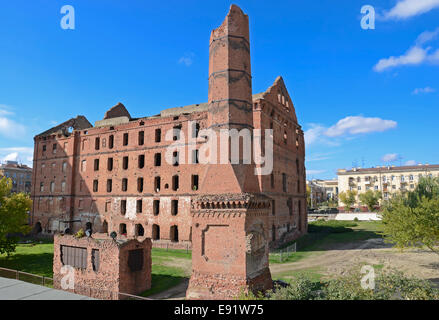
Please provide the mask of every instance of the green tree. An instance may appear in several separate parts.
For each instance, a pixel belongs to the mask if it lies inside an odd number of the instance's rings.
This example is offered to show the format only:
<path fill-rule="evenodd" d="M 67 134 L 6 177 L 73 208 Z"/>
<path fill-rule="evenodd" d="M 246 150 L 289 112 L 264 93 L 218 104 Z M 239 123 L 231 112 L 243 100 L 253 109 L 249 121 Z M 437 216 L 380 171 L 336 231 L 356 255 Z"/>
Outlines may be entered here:
<path fill-rule="evenodd" d="M 382 218 L 384 226 L 383 232 L 387 241 L 395 244 L 398 248 L 402 249 L 410 247 L 423 247 L 425 246 L 435 253 L 439 254 L 437 247 L 439 243 L 439 178 L 421 178 L 415 190 L 394 196 L 389 201 L 385 203 L 382 213 Z"/>
<path fill-rule="evenodd" d="M 307 204 L 308 208 L 312 208 L 313 206 L 312 202 L 311 201 L 311 189 L 309 185 L 306 185 L 306 194 Z"/>
<path fill-rule="evenodd" d="M 342 192 L 339 194 L 339 198 L 341 202 L 345 204 L 345 210 L 349 212 L 351 208 L 356 201 L 356 197 L 357 193 L 355 190 L 349 190 L 346 192 Z"/>
<path fill-rule="evenodd" d="M 359 194 L 359 199 L 363 204 L 367 206 L 370 212 L 374 211 L 375 207 L 379 204 L 379 200 L 383 197 L 382 196 L 381 192 L 377 190 L 373 191 L 372 190 L 368 190 L 364 193 Z"/>
<path fill-rule="evenodd" d="M 12 185 L 12 180 L 4 177 L 0 179 L 0 254 L 7 253 L 8 255 L 14 251 L 18 240 L 13 234 L 22 233 L 28 233 L 31 228 L 27 225 L 28 221 L 28 212 L 31 208 L 32 202 L 28 195 L 21 193 L 17 194 L 11 193 Z"/>

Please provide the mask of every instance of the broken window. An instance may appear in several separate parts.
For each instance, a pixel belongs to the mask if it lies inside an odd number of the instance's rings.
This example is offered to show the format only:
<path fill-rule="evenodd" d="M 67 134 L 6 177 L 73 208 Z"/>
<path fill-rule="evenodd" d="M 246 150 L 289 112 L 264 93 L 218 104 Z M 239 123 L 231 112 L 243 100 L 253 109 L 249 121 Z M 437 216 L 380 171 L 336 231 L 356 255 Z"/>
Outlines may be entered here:
<path fill-rule="evenodd" d="M 192 163 L 194 164 L 198 164 L 199 162 L 199 149 L 196 149 L 192 151 Z"/>
<path fill-rule="evenodd" d="M 108 212 L 111 208 L 111 201 L 106 201 L 105 204 L 105 212 Z"/>
<path fill-rule="evenodd" d="M 158 175 L 156 178 L 155 176 L 154 183 L 154 190 L 155 192 L 159 192 L 160 190 L 160 178 Z"/>
<path fill-rule="evenodd" d="M 191 180 L 192 190 L 195 191 L 199 190 L 199 176 L 197 175 L 192 175 L 192 179 Z"/>
<path fill-rule="evenodd" d="M 155 142 L 161 142 L 161 129 L 156 129 L 155 132 Z"/>
<path fill-rule="evenodd" d="M 140 236 L 140 237 L 144 236 L 144 229 L 142 225 L 143 224 L 136 224 L 135 228 L 136 236 Z"/>
<path fill-rule="evenodd" d="M 128 169 L 128 164 L 129 160 L 128 156 L 124 156 L 126 157 L 123 157 L 123 169 L 126 170 Z"/>
<path fill-rule="evenodd" d="M 275 186 L 274 175 L 272 172 L 270 175 L 270 180 L 271 188 L 274 188 Z"/>
<path fill-rule="evenodd" d="M 57 143 L 53 144 L 53 152 L 55 155 L 57 148 L 57 144 L 55 144 Z"/>
<path fill-rule="evenodd" d="M 142 201 L 140 198 L 138 201 L 137 199 L 136 206 L 136 213 L 142 213 Z"/>
<path fill-rule="evenodd" d="M 143 267 L 144 254 L 144 250 L 142 249 L 134 249 L 136 250 L 131 250 L 129 251 L 128 260 L 128 265 L 130 269 L 132 272 L 141 271 Z"/>
<path fill-rule="evenodd" d="M 156 153 L 154 156 L 154 165 L 157 166 L 161 166 L 161 153 Z"/>
<path fill-rule="evenodd" d="M 171 241 L 174 242 L 178 242 L 179 240 L 178 230 L 178 226 L 175 225 L 170 227 L 170 233 Z"/>
<path fill-rule="evenodd" d="M 200 125 L 199 123 L 195 123 L 193 127 L 193 138 L 197 138 L 199 134 L 200 129 Z"/>
<path fill-rule="evenodd" d="M 107 167 L 108 171 L 112 171 L 113 169 L 113 158 L 109 157 L 111 158 L 108 158 L 107 163 Z"/>
<path fill-rule="evenodd" d="M 112 149 L 114 146 L 114 135 L 110 135 L 109 137 L 109 141 L 108 145 L 109 149 Z"/>
<path fill-rule="evenodd" d="M 82 269 L 86 269 L 87 267 L 87 249 L 85 248 L 80 247 L 64 246 L 62 244 L 61 249 L 61 261 L 63 265 L 68 265 L 72 267 Z"/>
<path fill-rule="evenodd" d="M 92 263 L 93 271 L 97 272 L 99 271 L 100 259 L 100 254 L 98 249 L 92 249 Z"/>
<path fill-rule="evenodd" d="M 144 179 L 141 177 L 140 176 L 137 180 L 137 188 L 138 192 L 143 192 Z"/>
<path fill-rule="evenodd" d="M 126 214 L 126 208 L 127 200 L 121 200 L 120 209 L 121 207 L 121 214 L 124 215 Z"/>
<path fill-rule="evenodd" d="M 144 131 L 139 131 L 138 136 L 138 144 L 140 145 L 144 145 Z"/>
<path fill-rule="evenodd" d="M 44 192 L 44 184 L 42 181 L 40 184 L 40 192 Z"/>
<path fill-rule="evenodd" d="M 282 184 L 283 192 L 287 192 L 287 177 L 285 173 L 282 173 Z"/>
<path fill-rule="evenodd" d="M 171 214 L 175 216 L 176 215 L 178 214 L 178 200 L 171 200 Z"/>
<path fill-rule="evenodd" d="M 123 146 L 127 146 L 128 145 L 128 141 L 129 137 L 128 133 L 124 133 L 123 136 Z"/>
<path fill-rule="evenodd" d="M 173 152 L 173 166 L 178 166 L 179 164 L 179 152 Z"/>
<path fill-rule="evenodd" d="M 160 229 L 159 225 L 155 224 L 153 224 L 152 229 L 152 239 L 155 240 L 160 240 Z"/>
<path fill-rule="evenodd" d="M 107 192 L 112 192 L 112 179 L 107 179 Z"/>
<path fill-rule="evenodd" d="M 127 227 L 125 223 L 121 223 L 119 226 L 119 232 L 121 235 L 125 235 L 126 237 L 127 233 Z"/>
<path fill-rule="evenodd" d="M 175 192 L 176 191 L 179 189 L 179 177 L 178 175 L 174 175 L 172 178 L 172 188 Z"/>
<path fill-rule="evenodd" d="M 99 159 L 95 159 L 94 162 L 94 171 L 98 171 L 99 169 Z"/>
<path fill-rule="evenodd" d="M 160 210 L 160 200 L 154 200 L 153 203 L 153 213 L 154 215 L 158 215 Z"/>
<path fill-rule="evenodd" d="M 174 126 L 173 131 L 173 140 L 175 141 L 180 139 L 181 125 L 177 125 L 179 126 Z"/>
<path fill-rule="evenodd" d="M 138 167 L 140 168 L 144 168 L 145 162 L 145 155 L 139 155 L 138 160 Z"/>
<path fill-rule="evenodd" d="M 94 180 L 93 183 L 93 192 L 98 192 L 98 180 Z"/>
<path fill-rule="evenodd" d="M 100 148 L 100 138 L 98 137 L 96 138 L 95 139 L 95 150 L 99 150 Z"/>
<path fill-rule="evenodd" d="M 123 192 L 127 191 L 128 184 L 128 180 L 127 178 L 123 178 L 122 181 L 122 191 L 125 191 Z"/>

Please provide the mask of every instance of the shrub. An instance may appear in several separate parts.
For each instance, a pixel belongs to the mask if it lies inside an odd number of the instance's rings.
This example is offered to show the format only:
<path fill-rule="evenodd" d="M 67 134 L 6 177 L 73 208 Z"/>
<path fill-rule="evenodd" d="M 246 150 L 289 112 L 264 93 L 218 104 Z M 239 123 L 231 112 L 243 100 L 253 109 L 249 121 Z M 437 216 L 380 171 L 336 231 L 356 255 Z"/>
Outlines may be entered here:
<path fill-rule="evenodd" d="M 305 276 L 300 276 L 291 280 L 288 287 L 277 287 L 263 294 L 253 295 L 243 295 L 241 298 L 248 300 L 262 299 L 275 300 L 439 300 L 439 289 L 434 288 L 429 281 L 407 276 L 401 272 L 396 270 L 380 270 L 378 276 L 376 273 L 374 289 L 363 289 L 361 285 L 361 279 L 365 276 L 360 271 L 361 267 L 357 266 L 344 274 L 333 279 L 321 282 L 313 282 Z"/>

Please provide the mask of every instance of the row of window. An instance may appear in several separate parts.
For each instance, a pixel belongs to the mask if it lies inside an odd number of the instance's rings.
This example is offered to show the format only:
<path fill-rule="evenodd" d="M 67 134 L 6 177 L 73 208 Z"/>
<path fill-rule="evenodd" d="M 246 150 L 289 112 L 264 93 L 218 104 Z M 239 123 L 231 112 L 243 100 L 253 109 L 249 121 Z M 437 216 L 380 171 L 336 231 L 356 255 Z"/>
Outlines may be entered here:
<path fill-rule="evenodd" d="M 415 179 L 415 175 L 411 175 L 405 176 L 403 175 L 397 176 L 391 175 L 393 176 L 383 176 L 382 179 L 383 182 L 392 181 L 394 181 L 399 178 L 400 181 L 403 182 L 407 179 L 410 181 L 414 181 Z M 379 181 L 377 176 L 371 177 L 372 176 L 368 176 L 364 177 L 364 182 L 375 182 Z M 355 182 L 353 181 L 361 182 L 363 178 L 359 177 L 355 178 L 351 177 L 350 179 L 349 177 L 349 182 Z M 423 176 L 422 174 L 418 174 L 418 179 L 422 178 Z M 429 173 L 431 174 L 426 175 L 429 177 L 433 177 L 433 174 Z"/>
<path fill-rule="evenodd" d="M 158 167 L 162 165 L 162 153 L 154 153 L 154 166 Z M 177 152 L 173 152 L 172 163 L 173 166 L 179 166 L 180 161 L 179 160 L 179 152 L 175 151 Z M 199 162 L 199 149 L 193 150 L 192 163 L 197 165 Z M 137 167 L 141 169 L 145 167 L 145 155 L 139 155 Z M 122 169 L 128 170 L 129 166 L 129 157 L 125 155 L 122 159 Z M 114 167 L 114 158 L 110 157 L 107 160 L 107 170 L 112 171 Z M 94 171 L 100 171 L 100 159 L 94 159 Z M 87 161 L 82 159 L 81 164 L 81 171 L 85 173 L 86 169 Z"/>
<path fill-rule="evenodd" d="M 391 186 L 388 186 L 392 188 L 390 189 L 396 190 L 397 188 L 396 184 Z M 414 184 L 410 184 L 409 187 L 410 189 L 414 189 L 415 187 L 415 185 Z M 369 186 L 365 186 L 365 190 L 369 190 L 372 188 Z M 379 190 L 379 186 L 374 186 L 373 189 L 375 190 Z M 359 186 L 357 188 L 358 191 L 361 191 L 363 187 Z M 383 190 L 387 190 L 388 188 L 387 186 L 383 186 Z M 355 187 L 350 187 L 351 192 L 354 188 Z M 402 190 L 406 189 L 404 188 L 406 187 L 401 187 Z"/>
<path fill-rule="evenodd" d="M 106 138 L 101 139 L 100 137 L 95 137 L 95 150 L 100 150 L 101 147 L 106 147 Z M 182 124 L 173 127 L 173 140 L 176 141 L 180 139 L 180 133 L 182 129 Z M 140 147 L 145 144 L 145 131 L 139 131 L 137 135 L 137 143 Z M 161 142 L 162 138 L 162 132 L 160 128 L 155 129 L 154 141 L 157 143 Z M 192 129 L 192 137 L 197 138 L 199 134 L 200 128 L 199 123 L 193 123 L 195 124 Z M 129 146 L 129 133 L 123 133 L 122 146 Z M 109 135 L 108 140 L 108 148 L 113 150 L 114 146 L 114 135 Z M 83 140 L 82 149 L 85 149 L 85 140 Z M 110 130 L 114 130 L 114 127 L 110 127 Z"/>

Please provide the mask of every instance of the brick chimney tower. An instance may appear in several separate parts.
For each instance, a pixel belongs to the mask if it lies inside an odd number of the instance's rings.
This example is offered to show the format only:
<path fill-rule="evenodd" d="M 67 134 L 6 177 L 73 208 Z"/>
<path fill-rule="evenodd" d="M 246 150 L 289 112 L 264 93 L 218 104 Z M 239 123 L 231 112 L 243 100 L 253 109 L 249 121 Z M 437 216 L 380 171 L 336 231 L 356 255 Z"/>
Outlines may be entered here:
<path fill-rule="evenodd" d="M 249 25 L 248 16 L 244 14 L 238 6 L 232 5 L 229 12 L 221 26 L 212 31 L 210 39 L 209 74 L 209 93 L 208 93 L 210 124 L 222 128 L 235 128 L 239 129 L 246 128 L 253 129 L 252 106 L 252 82 L 250 56 L 249 29 Z"/>
<path fill-rule="evenodd" d="M 231 5 L 229 12 L 220 27 L 211 32 L 209 50 L 210 54 L 209 59 L 208 125 L 210 129 L 216 132 L 218 140 L 217 157 L 217 164 L 209 165 L 202 185 L 202 190 L 206 193 L 222 193 L 259 192 L 259 184 L 254 171 L 255 166 L 253 160 L 248 164 L 243 164 L 244 138 L 239 141 L 239 164 L 225 163 L 220 159 L 221 154 L 225 153 L 224 146 L 221 146 L 220 137 L 220 130 L 227 129 L 234 129 L 241 133 L 248 131 L 252 136 L 253 132 L 252 87 L 249 34 L 249 18 L 237 5 Z M 245 145 L 252 150 L 252 140 Z M 218 181 L 218 175 L 227 178 Z M 230 156 L 232 144 L 230 144 L 228 152 Z"/>
<path fill-rule="evenodd" d="M 268 219 L 271 203 L 269 198 L 261 194 L 253 160 L 245 164 L 241 161 L 243 157 L 241 152 L 239 164 L 223 162 L 208 164 L 201 185 L 202 194 L 192 199 L 191 207 L 192 227 L 192 274 L 186 294 L 186 299 L 234 299 L 243 291 L 263 291 L 272 288 L 272 281 L 268 263 L 268 248 L 269 238 Z M 236 5 L 232 5 L 229 12 L 221 26 L 212 32 L 210 41 L 209 78 L 209 101 L 208 118 L 209 128 L 217 134 L 218 157 L 226 152 L 221 146 L 219 132 L 224 129 L 235 129 L 240 132 L 247 131 L 253 135 L 253 117 L 248 16 Z M 239 143 L 240 151 L 244 150 L 244 140 Z M 253 144 L 250 138 L 245 144 Z"/>

